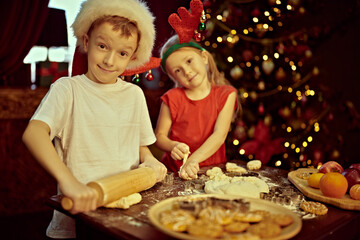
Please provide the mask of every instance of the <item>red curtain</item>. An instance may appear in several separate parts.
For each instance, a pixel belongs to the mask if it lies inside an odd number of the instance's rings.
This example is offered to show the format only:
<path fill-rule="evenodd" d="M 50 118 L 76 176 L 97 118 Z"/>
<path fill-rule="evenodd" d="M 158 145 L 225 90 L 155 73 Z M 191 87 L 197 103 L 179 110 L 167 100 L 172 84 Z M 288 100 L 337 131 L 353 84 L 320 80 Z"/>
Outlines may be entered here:
<path fill-rule="evenodd" d="M 4 79 L 17 71 L 23 64 L 23 60 L 31 48 L 36 42 L 40 35 L 46 20 L 48 13 L 48 6 L 49 0 L 9 0 L 0 2 L 0 22 L 1 26 L 0 37 L 0 78 Z"/>

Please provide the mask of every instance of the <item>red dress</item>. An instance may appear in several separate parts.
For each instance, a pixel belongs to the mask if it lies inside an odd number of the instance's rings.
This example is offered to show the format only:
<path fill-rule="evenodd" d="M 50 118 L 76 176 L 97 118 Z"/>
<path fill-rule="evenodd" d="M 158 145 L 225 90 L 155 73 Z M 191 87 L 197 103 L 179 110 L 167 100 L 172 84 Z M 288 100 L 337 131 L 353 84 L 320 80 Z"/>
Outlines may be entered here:
<path fill-rule="evenodd" d="M 206 140 L 213 132 L 218 115 L 224 106 L 230 93 L 235 92 L 235 88 L 227 85 L 223 86 L 213 86 L 208 96 L 200 100 L 191 100 L 187 97 L 183 88 L 176 88 L 168 90 L 160 99 L 169 107 L 171 116 L 172 124 L 169 136 L 171 140 L 182 142 L 188 145 L 191 153 L 195 152 Z M 207 159 L 199 164 L 200 167 L 227 162 L 224 142 L 215 153 Z M 182 161 L 172 159 L 170 152 L 165 152 L 162 158 L 162 161 L 170 171 L 177 172 L 182 164 Z"/>

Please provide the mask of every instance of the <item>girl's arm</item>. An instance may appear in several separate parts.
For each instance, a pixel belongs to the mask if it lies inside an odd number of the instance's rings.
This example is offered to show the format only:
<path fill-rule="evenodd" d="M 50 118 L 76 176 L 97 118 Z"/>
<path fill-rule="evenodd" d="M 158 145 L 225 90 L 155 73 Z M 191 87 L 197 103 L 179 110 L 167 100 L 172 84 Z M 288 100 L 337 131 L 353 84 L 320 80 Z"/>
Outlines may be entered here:
<path fill-rule="evenodd" d="M 226 102 L 223 108 L 220 112 L 218 116 L 215 124 L 213 133 L 209 136 L 205 142 L 194 152 L 190 156 L 188 160 L 184 166 L 180 175 L 181 177 L 186 178 L 190 177 L 191 178 L 195 178 L 197 173 L 195 163 L 199 163 L 205 160 L 215 153 L 224 142 L 227 136 L 230 126 L 232 117 L 234 112 L 234 108 L 236 100 L 236 92 L 232 92 L 228 97 Z"/>
<path fill-rule="evenodd" d="M 166 104 L 162 103 L 156 128 L 155 130 L 156 138 L 157 138 L 156 145 L 158 147 L 162 150 L 166 152 L 170 152 L 173 159 L 179 160 L 183 159 L 185 154 L 189 152 L 189 146 L 184 143 L 183 143 L 176 141 L 171 140 L 168 136 L 171 128 L 172 123 L 170 111 L 169 107 Z"/>
<path fill-rule="evenodd" d="M 66 196 L 72 199 L 74 204 L 70 213 L 75 214 L 80 212 L 84 212 L 96 209 L 97 194 L 95 190 L 81 183 L 77 180 L 59 157 L 50 139 L 50 128 L 46 123 L 38 120 L 32 120 L 28 125 L 22 137 L 22 139 L 25 144 L 34 157 L 47 172 L 55 178 L 59 185 L 61 192 Z"/>
<path fill-rule="evenodd" d="M 157 182 L 158 182 L 162 181 L 165 177 L 167 172 L 167 168 L 160 162 L 155 158 L 147 146 L 140 146 L 140 163 L 139 167 L 148 167 L 152 168 L 155 172 L 157 177 Z"/>

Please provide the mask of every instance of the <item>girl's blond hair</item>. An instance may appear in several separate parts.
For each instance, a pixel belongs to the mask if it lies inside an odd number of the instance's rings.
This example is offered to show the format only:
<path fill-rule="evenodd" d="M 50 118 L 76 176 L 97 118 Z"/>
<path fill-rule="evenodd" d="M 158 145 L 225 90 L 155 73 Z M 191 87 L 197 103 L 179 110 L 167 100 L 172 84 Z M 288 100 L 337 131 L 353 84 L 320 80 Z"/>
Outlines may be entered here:
<path fill-rule="evenodd" d="M 231 85 L 227 79 L 225 77 L 224 73 L 219 71 L 216 64 L 212 54 L 205 50 L 201 50 L 197 48 L 191 48 L 200 55 L 202 52 L 207 55 L 208 61 L 207 71 L 208 73 L 208 78 L 211 84 L 216 85 Z M 168 39 L 168 40 L 163 46 L 161 49 L 160 54 L 161 58 L 162 58 L 166 51 L 172 46 L 176 44 L 179 44 L 179 40 L 178 35 L 175 35 Z M 171 79 L 175 84 L 175 86 L 179 86 L 178 82 L 174 80 L 170 74 L 168 74 Z M 186 48 L 190 48 L 192 47 L 188 47 Z"/>

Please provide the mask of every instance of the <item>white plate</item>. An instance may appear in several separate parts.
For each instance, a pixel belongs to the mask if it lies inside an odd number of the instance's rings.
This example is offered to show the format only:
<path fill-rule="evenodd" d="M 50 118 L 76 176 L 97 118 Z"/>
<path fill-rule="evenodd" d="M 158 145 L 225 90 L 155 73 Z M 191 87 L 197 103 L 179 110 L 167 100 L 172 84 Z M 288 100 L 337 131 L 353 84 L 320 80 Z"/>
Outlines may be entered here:
<path fill-rule="evenodd" d="M 245 198 L 237 196 L 224 195 L 212 194 L 201 194 L 199 195 L 192 195 L 175 197 L 164 200 L 156 204 L 149 209 L 148 216 L 153 225 L 166 234 L 179 239 L 197 240 L 204 239 L 197 237 L 193 236 L 186 233 L 181 233 L 170 230 L 163 226 L 159 221 L 160 213 L 168 209 L 172 209 L 173 205 L 176 201 L 182 201 L 192 199 L 204 198 L 213 197 L 221 199 L 226 199 L 230 200 L 235 199 L 243 199 L 250 203 L 250 210 L 266 210 L 271 213 L 278 213 L 291 215 L 294 220 L 292 224 L 282 229 L 282 233 L 274 238 L 264 238 L 268 240 L 273 240 L 288 239 L 294 236 L 300 232 L 302 225 L 302 220 L 293 212 L 281 206 L 266 200 L 251 198 Z"/>

